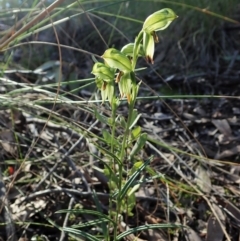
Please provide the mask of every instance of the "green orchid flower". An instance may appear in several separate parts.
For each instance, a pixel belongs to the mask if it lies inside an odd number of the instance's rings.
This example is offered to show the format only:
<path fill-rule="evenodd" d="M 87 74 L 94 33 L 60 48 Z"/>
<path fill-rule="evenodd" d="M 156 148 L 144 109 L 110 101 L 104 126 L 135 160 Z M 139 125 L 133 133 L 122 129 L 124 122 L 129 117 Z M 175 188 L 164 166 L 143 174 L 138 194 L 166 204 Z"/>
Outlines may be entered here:
<path fill-rule="evenodd" d="M 126 97 L 129 104 L 131 100 L 132 85 L 132 81 L 131 74 L 130 72 L 128 73 L 126 73 L 122 75 L 120 80 L 118 84 L 119 89 L 121 98 L 122 98 Z"/>
<path fill-rule="evenodd" d="M 104 60 L 111 68 L 118 69 L 123 72 L 125 73 L 127 72 L 131 72 L 132 70 L 132 66 L 131 62 L 127 56 L 123 53 L 116 49 L 112 48 L 108 49 L 107 49 L 102 56 Z"/>
<path fill-rule="evenodd" d="M 177 16 L 171 9 L 167 8 L 165 8 L 150 15 L 145 21 L 143 25 L 142 33 L 143 37 L 143 50 L 145 53 L 145 57 L 148 63 L 154 63 L 153 59 L 155 48 L 155 42 L 158 42 L 158 37 L 156 33 L 156 32 L 164 29 L 168 27 L 170 24 Z"/>
<path fill-rule="evenodd" d="M 110 68 L 104 64 L 99 62 L 95 63 L 94 65 L 91 73 L 97 77 L 95 78 L 101 79 L 107 82 L 113 81 L 114 79 L 115 72 Z"/>
<path fill-rule="evenodd" d="M 168 8 L 164 8 L 164 9 L 158 11 L 150 15 L 145 21 L 143 25 L 143 29 L 142 29 L 144 32 L 151 33 L 154 31 L 156 32 L 162 30 L 166 29 L 171 23 L 172 21 L 178 17 L 172 10 Z"/>
<path fill-rule="evenodd" d="M 147 62 L 153 64 L 154 62 L 153 58 L 154 54 L 155 47 L 154 36 L 152 34 L 145 32 L 143 34 L 143 46 L 145 53 L 145 57 Z"/>

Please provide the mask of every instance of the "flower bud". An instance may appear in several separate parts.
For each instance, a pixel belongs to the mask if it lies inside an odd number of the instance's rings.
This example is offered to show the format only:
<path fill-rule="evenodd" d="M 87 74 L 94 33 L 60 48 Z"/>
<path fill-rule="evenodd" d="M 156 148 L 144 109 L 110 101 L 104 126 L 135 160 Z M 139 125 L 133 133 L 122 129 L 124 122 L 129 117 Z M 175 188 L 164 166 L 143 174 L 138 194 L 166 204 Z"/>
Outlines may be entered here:
<path fill-rule="evenodd" d="M 178 17 L 172 10 L 168 8 L 164 8 L 164 9 L 158 11 L 150 15 L 145 21 L 143 25 L 143 31 L 146 32 L 151 33 L 154 31 L 159 31 L 164 29 L 168 27 L 173 20 Z"/>
<path fill-rule="evenodd" d="M 123 53 L 114 48 L 110 48 L 105 51 L 102 57 L 111 68 L 119 69 L 120 71 L 125 72 L 131 72 L 132 70 L 132 66 L 131 62 L 127 56 Z"/>

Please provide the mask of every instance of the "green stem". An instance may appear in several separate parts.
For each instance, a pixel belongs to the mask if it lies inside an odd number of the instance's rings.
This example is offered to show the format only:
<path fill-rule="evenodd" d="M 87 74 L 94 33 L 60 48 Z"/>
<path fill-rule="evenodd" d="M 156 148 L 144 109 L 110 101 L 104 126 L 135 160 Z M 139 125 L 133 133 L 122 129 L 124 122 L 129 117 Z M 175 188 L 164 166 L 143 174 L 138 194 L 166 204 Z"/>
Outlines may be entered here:
<path fill-rule="evenodd" d="M 111 135 L 113 141 L 115 137 L 116 125 L 116 120 L 117 104 L 116 100 L 117 101 L 115 97 L 113 97 L 112 103 L 111 105 L 112 109 L 111 122 L 112 120 L 111 126 L 112 124 L 112 128 Z M 112 172 L 110 174 L 109 180 L 111 180 L 113 179 L 112 175 L 115 174 L 115 170 L 114 169 L 116 165 L 114 158 L 113 160 L 112 158 L 111 165 L 113 168 L 112 167 Z M 117 218 L 114 227 L 114 241 L 117 236 L 118 225 Z M 111 197 L 109 200 L 109 210 L 113 210 L 113 200 Z M 114 153 L 114 144 L 112 140 L 111 147 L 111 153 Z M 111 236 L 109 233 L 108 238 Z"/>
<path fill-rule="evenodd" d="M 129 106 L 128 117 L 127 124 L 123 138 L 123 140 L 120 153 L 120 160 L 121 164 L 119 167 L 119 177 L 118 190 L 119 190 L 116 202 L 116 216 L 115 223 L 116 225 L 119 223 L 118 220 L 119 216 L 121 213 L 121 201 L 122 203 L 121 197 L 122 183 L 123 177 L 122 179 L 123 171 L 123 165 L 125 157 L 125 153 L 126 145 L 129 135 L 132 117 L 137 95 L 138 93 L 138 87 L 136 83 L 136 79 L 134 73 L 137 61 L 141 42 L 143 38 L 143 31 L 141 31 L 136 38 L 135 41 L 133 52 L 132 67 L 131 77 L 132 81 L 132 91 L 131 100 Z M 117 225 L 116 227 L 115 225 L 114 232 L 114 241 L 116 240 L 117 234 Z"/>
<path fill-rule="evenodd" d="M 133 112 L 138 92 L 138 85 L 137 87 L 135 76 L 133 72 L 131 73 L 132 79 L 132 85 L 133 83 L 132 89 L 132 93 L 131 97 L 132 97 L 131 101 L 129 105 L 128 117 L 127 124 L 123 138 L 122 146 L 121 147 L 120 158 L 121 166 L 119 166 L 119 179 L 118 188 L 119 190 L 116 202 L 117 201 L 116 206 L 117 204 L 116 213 L 116 224 L 118 224 L 118 217 L 120 213 L 121 215 L 121 197 L 122 183 L 123 177 L 122 179 L 123 171 L 123 165 L 125 157 L 125 149 L 127 141 L 129 136 L 131 123 L 132 117 Z M 117 229 L 115 227 L 114 234 L 114 240 L 116 240 L 117 233 Z"/>
<path fill-rule="evenodd" d="M 134 73 L 135 69 L 137 61 L 139 51 L 141 42 L 143 38 L 143 31 L 140 31 L 138 35 L 135 40 L 133 53 L 132 66 L 133 71 Z"/>

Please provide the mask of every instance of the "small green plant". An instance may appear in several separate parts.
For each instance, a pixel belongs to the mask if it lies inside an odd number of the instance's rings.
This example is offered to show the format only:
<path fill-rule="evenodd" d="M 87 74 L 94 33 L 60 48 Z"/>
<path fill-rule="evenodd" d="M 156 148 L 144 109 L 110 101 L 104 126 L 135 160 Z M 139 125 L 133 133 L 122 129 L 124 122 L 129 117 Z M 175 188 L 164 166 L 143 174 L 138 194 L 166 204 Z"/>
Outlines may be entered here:
<path fill-rule="evenodd" d="M 109 101 L 111 108 L 111 116 L 107 121 L 110 131 L 106 129 L 102 130 L 103 135 L 104 147 L 98 143 L 96 145 L 104 158 L 101 160 L 104 165 L 104 173 L 108 178 L 108 183 L 110 191 L 109 206 L 109 217 L 111 222 L 106 220 L 109 219 L 104 216 L 106 227 L 102 228 L 104 240 L 120 240 L 123 237 L 129 235 L 129 231 L 118 233 L 120 223 L 122 219 L 122 214 L 129 216 L 133 215 L 132 211 L 136 203 L 135 197 L 135 193 L 140 186 L 139 182 L 144 177 L 138 178 L 140 174 L 144 169 L 150 176 L 157 175 L 148 165 L 152 159 L 144 161 L 139 158 L 139 153 L 144 146 L 147 140 L 147 134 L 142 132 L 141 127 L 136 125 L 140 115 L 134 108 L 141 81 L 137 83 L 137 79 L 135 73 L 137 61 L 139 57 L 144 57 L 148 63 L 153 63 L 155 44 L 158 40 L 156 32 L 167 28 L 172 21 L 178 17 L 170 8 L 165 8 L 150 15 L 145 21 L 141 30 L 137 36 L 134 43 L 130 43 L 126 45 L 120 50 L 112 48 L 107 49 L 102 56 L 103 62 L 96 62 L 92 69 L 92 73 L 95 77 L 96 85 L 101 92 L 102 102 Z M 127 120 L 122 116 L 117 116 L 117 109 L 121 103 L 121 100 L 126 100 L 129 107 Z M 106 123 L 106 118 L 104 119 L 96 110 L 96 117 L 101 121 Z M 96 240 L 96 238 L 88 234 L 87 239 L 92 240 Z M 117 134 L 116 129 L 123 129 L 123 134 Z M 99 218 L 104 218 L 100 209 L 98 213 Z M 95 197 L 96 205 L 99 208 L 99 204 Z M 109 230 L 112 230 L 112 239 Z M 78 235 L 83 236 L 82 232 Z"/>
<path fill-rule="evenodd" d="M 98 62 L 94 64 L 92 72 L 95 76 L 97 86 L 101 92 L 103 102 L 108 100 L 111 106 L 112 112 L 112 118 L 108 121 L 112 132 L 111 134 L 104 130 L 104 138 L 111 148 L 111 155 L 107 155 L 109 159 L 109 164 L 105 166 L 105 173 L 110 180 L 109 185 L 112 195 L 112 199 L 110 203 L 111 216 L 115 220 L 114 235 L 114 240 L 117 240 L 117 226 L 119 215 L 126 212 L 130 217 L 132 214 L 132 210 L 135 204 L 135 193 L 139 185 L 134 183 L 139 173 L 146 165 L 142 160 L 138 160 L 137 156 L 138 152 L 142 149 L 147 139 L 147 133 L 141 133 L 141 128 L 135 126 L 139 116 L 134 107 L 139 88 L 140 82 L 137 84 L 135 73 L 136 64 L 139 57 L 144 57 L 148 63 L 153 63 L 155 44 L 158 40 L 156 32 L 167 28 L 170 24 L 177 16 L 171 9 L 165 8 L 150 15 L 145 21 L 142 29 L 137 36 L 134 43 L 130 43 L 124 46 L 121 51 L 114 48 L 107 49 L 102 56 L 104 63 Z M 116 110 L 120 103 L 120 99 L 126 97 L 129 107 L 128 118 L 126 122 L 123 118 L 117 123 Z M 130 170 L 128 179 L 124 180 L 123 174 L 125 173 L 124 164 L 126 160 L 133 164 Z M 115 138 L 115 129 L 118 124 L 125 130 L 123 136 Z M 120 97 L 119 99 L 116 89 L 118 85 Z M 115 209 L 112 208 L 114 204 Z"/>

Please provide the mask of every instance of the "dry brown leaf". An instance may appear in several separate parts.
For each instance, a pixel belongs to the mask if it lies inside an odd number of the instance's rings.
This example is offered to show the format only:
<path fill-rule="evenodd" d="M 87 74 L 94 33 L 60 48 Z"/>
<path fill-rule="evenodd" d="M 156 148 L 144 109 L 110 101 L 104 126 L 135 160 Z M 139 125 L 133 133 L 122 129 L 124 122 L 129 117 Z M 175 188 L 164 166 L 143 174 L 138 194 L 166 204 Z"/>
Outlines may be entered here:
<path fill-rule="evenodd" d="M 240 172 L 240 166 L 231 166 L 230 170 L 230 174 L 228 176 L 230 180 L 234 182 L 239 184 L 240 182 L 240 174 L 239 176 Z"/>
<path fill-rule="evenodd" d="M 230 149 L 231 150 L 226 150 L 219 154 L 216 154 L 215 159 L 222 159 L 227 158 L 240 153 L 240 145 L 236 146 Z"/>
<path fill-rule="evenodd" d="M 148 234 L 148 241 L 167 241 L 169 240 L 167 236 L 164 233 L 157 229 L 149 229 L 147 230 Z"/>
<path fill-rule="evenodd" d="M 231 140 L 235 139 L 232 135 L 232 131 L 230 126 L 227 120 L 225 119 L 219 120 L 221 119 L 213 119 L 212 122 L 220 133 L 217 137 L 220 144 L 228 144 Z"/>
<path fill-rule="evenodd" d="M 196 106 L 193 110 L 193 112 L 199 114 L 201 116 L 206 116 L 206 112 L 203 107 L 199 106 L 197 108 Z"/>
<path fill-rule="evenodd" d="M 211 215 L 208 221 L 207 230 L 207 232 L 206 241 L 218 241 L 223 239 L 224 234 L 220 225 L 216 218 L 212 215 Z"/>
<path fill-rule="evenodd" d="M 238 189 L 239 188 L 232 185 L 225 185 L 225 187 L 229 189 L 234 195 L 236 195 L 240 196 L 240 190 Z"/>
<path fill-rule="evenodd" d="M 213 119 L 212 122 L 221 134 L 225 135 L 227 137 L 231 137 L 232 135 L 232 131 L 230 126 L 227 120 L 225 119 Z"/>
<path fill-rule="evenodd" d="M 211 182 L 208 171 L 200 165 L 199 165 L 196 170 L 195 172 L 196 174 L 196 179 L 195 179 L 197 184 L 203 192 L 207 193 L 208 195 L 211 191 L 211 187 L 212 188 Z"/>
<path fill-rule="evenodd" d="M 185 240 L 188 241 L 202 241 L 202 240 L 198 234 L 192 229 L 189 227 L 184 229 L 185 233 L 184 231 L 185 236 Z"/>
<path fill-rule="evenodd" d="M 195 115 L 188 113 L 183 113 L 183 117 L 187 119 L 187 120 L 196 121 L 194 120 L 198 119 Z"/>
<path fill-rule="evenodd" d="M 221 226 L 222 223 L 222 225 L 225 229 L 226 222 L 226 218 L 222 210 L 219 206 L 214 203 L 213 202 L 212 206 L 217 216 L 221 223 L 221 224 L 218 221 L 216 217 L 213 215 L 211 215 L 208 221 L 207 228 L 207 232 L 206 241 L 215 241 L 222 240 L 224 236 L 224 233 Z"/>
<path fill-rule="evenodd" d="M 4 131 L 0 132 L 0 138 L 2 146 L 4 150 L 12 155 L 15 155 L 17 150 L 17 148 L 13 143 L 15 142 L 13 134 L 10 130 L 2 130 Z"/>
<path fill-rule="evenodd" d="M 238 226 L 236 227 L 240 228 L 240 211 L 236 206 L 229 202 L 227 202 L 226 206 L 225 204 L 225 209 L 224 209 L 229 217 L 230 217 L 232 224 L 234 224 L 234 226 Z"/>
<path fill-rule="evenodd" d="M 154 187 L 149 187 L 141 186 L 137 192 L 135 194 L 136 197 L 148 197 L 154 195 L 155 191 Z"/>

